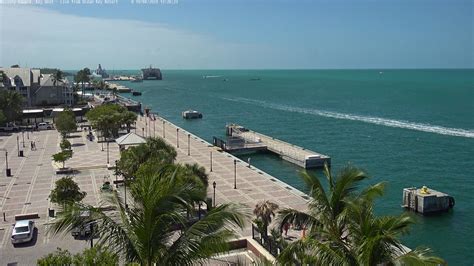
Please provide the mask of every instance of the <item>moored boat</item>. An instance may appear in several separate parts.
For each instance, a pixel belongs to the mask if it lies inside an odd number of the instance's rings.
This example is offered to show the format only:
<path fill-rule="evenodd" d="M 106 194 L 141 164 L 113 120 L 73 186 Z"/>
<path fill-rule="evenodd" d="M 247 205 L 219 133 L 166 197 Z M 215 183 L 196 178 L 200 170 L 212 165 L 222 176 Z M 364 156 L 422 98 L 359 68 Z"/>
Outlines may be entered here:
<path fill-rule="evenodd" d="M 182 117 L 186 119 L 196 119 L 201 118 L 203 117 L 202 113 L 199 112 L 194 110 L 186 110 L 188 111 L 183 111 L 182 113 Z"/>

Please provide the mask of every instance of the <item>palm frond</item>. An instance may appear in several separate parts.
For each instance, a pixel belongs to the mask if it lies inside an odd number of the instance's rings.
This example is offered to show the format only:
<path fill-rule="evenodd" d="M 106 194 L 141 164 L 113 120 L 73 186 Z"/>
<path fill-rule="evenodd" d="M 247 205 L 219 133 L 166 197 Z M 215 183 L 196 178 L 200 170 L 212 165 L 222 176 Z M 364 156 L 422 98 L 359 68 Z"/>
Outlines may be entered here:
<path fill-rule="evenodd" d="M 398 257 L 393 261 L 394 265 L 421 265 L 426 266 L 431 265 L 435 266 L 436 265 L 447 265 L 447 263 L 442 259 L 438 257 L 432 255 L 432 250 L 424 247 L 420 247 L 416 249 L 406 253 Z"/>

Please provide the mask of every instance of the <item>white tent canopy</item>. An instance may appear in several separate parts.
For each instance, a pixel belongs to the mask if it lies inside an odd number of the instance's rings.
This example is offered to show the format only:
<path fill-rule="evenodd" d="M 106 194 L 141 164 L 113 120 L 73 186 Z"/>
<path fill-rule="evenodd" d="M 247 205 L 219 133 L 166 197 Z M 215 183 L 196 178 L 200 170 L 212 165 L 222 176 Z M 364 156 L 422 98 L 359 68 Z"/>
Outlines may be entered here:
<path fill-rule="evenodd" d="M 134 145 L 138 145 L 146 142 L 146 140 L 140 136 L 132 132 L 129 133 L 124 135 L 120 137 L 115 140 L 118 145 L 121 146 Z"/>

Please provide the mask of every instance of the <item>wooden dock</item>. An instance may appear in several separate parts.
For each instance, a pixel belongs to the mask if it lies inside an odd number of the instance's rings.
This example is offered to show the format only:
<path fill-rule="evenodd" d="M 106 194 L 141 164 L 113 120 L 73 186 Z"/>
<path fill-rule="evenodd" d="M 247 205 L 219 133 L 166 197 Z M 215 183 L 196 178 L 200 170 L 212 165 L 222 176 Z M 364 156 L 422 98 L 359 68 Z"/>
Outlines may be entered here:
<path fill-rule="evenodd" d="M 329 166 L 331 162 L 330 157 L 289 143 L 285 142 L 251 130 L 236 124 L 230 124 L 226 126 L 226 133 L 229 138 L 225 141 L 214 138 L 214 145 L 218 146 L 229 152 L 236 153 L 252 152 L 264 150 L 269 151 L 278 155 L 283 159 L 304 168 L 318 168 L 323 167 L 326 162 Z"/>

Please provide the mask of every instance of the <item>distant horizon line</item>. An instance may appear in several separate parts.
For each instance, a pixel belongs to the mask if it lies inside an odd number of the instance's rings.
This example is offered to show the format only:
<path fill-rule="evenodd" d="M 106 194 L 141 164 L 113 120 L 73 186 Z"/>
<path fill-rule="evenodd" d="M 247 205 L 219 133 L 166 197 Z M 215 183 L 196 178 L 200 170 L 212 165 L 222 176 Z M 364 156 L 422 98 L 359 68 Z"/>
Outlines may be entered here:
<path fill-rule="evenodd" d="M 388 67 L 382 68 L 163 68 L 157 67 L 158 69 L 168 71 L 186 71 L 205 70 L 214 71 L 212 70 L 221 71 L 225 70 L 228 71 L 236 71 L 257 70 L 261 71 L 272 70 L 284 70 L 289 71 L 298 70 L 380 70 L 378 71 L 385 70 L 474 70 L 474 67 L 445 67 L 441 68 L 439 67 L 427 67 L 417 68 L 413 67 L 399 68 L 392 68 Z M 45 69 L 58 69 L 66 71 L 78 71 L 84 68 L 71 69 L 54 67 L 45 66 L 41 67 L 35 67 L 23 66 L 19 65 L 20 68 Z M 123 68 L 112 69 L 108 68 L 102 68 L 108 71 L 113 71 L 136 70 L 140 70 L 143 68 L 131 68 L 127 69 Z M 9 68 L 6 66 L 0 66 L 0 68 Z M 89 68 L 90 70 L 94 70 L 96 68 Z"/>
<path fill-rule="evenodd" d="M 250 70 L 254 71 L 256 70 L 260 71 L 275 70 L 295 71 L 302 70 L 376 70 L 380 71 L 387 70 L 474 70 L 474 67 L 468 68 L 456 68 L 458 67 L 446 68 L 181 68 L 183 69 L 175 68 L 161 68 L 157 67 L 158 69 L 166 71 L 195 71 L 199 70 L 212 71 L 245 71 Z M 118 69 L 102 68 L 108 71 L 114 71 L 135 70 L 141 70 L 141 68 Z M 74 70 L 72 71 L 81 70 L 79 69 L 60 69 L 67 71 Z M 92 70 L 94 68 L 88 68 Z M 44 68 L 49 68 L 48 66 Z"/>

